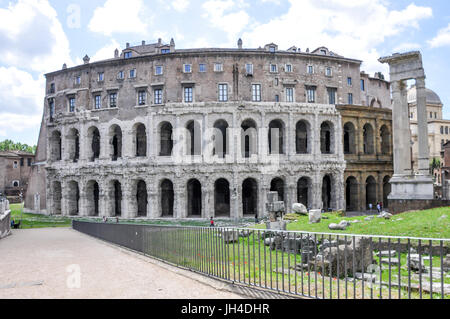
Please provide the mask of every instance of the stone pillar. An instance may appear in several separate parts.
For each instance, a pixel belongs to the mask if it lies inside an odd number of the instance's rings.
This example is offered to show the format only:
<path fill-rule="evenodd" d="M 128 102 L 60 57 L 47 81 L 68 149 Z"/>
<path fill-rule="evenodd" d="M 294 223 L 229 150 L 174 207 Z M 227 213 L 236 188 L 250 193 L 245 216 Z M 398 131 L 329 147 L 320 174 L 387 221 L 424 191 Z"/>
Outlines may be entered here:
<path fill-rule="evenodd" d="M 419 148 L 418 157 L 418 163 L 419 173 L 422 175 L 429 175 L 429 158 L 428 135 L 428 125 L 426 105 L 425 77 L 421 77 L 416 79 L 416 97 L 417 105 L 418 127 L 418 144 Z"/>
<path fill-rule="evenodd" d="M 211 183 L 202 183 L 202 201 L 203 199 L 202 208 L 202 218 L 206 218 L 215 217 L 214 202 L 214 189 L 213 191 L 214 186 L 211 186 Z"/>
<path fill-rule="evenodd" d="M 133 196 L 132 187 L 132 182 L 135 182 L 133 181 L 125 182 L 124 178 L 122 185 L 121 183 L 122 191 L 122 207 L 121 205 L 122 211 L 121 210 L 122 215 L 121 218 L 135 218 L 136 216 L 136 211 L 134 208 Z"/>

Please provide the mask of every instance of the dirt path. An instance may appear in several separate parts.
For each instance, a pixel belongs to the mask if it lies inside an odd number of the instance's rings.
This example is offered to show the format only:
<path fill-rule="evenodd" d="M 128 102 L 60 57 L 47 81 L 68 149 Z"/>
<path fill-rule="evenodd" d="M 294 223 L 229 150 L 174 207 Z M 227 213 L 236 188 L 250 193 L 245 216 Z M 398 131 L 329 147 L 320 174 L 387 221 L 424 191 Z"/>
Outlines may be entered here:
<path fill-rule="evenodd" d="M 14 231 L 12 236 L 0 240 L 0 299 L 11 298 L 136 298 L 163 299 L 219 299 L 242 298 L 241 296 L 225 291 L 221 291 L 175 272 L 166 269 L 162 266 L 147 262 L 146 258 L 122 250 L 67 228 L 49 228 L 47 229 L 21 230 Z M 80 288 L 69 288 L 76 287 L 79 281 Z"/>

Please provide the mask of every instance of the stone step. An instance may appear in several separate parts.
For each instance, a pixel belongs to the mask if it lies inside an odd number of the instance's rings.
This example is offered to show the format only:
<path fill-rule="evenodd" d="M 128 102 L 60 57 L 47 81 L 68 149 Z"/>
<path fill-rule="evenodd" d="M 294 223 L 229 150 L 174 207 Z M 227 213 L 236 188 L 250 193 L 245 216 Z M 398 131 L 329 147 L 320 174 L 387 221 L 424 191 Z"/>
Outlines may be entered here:
<path fill-rule="evenodd" d="M 382 258 L 381 261 L 382 264 L 386 264 L 390 265 L 389 264 L 398 266 L 400 263 L 398 258 L 391 258 L 389 261 L 389 258 Z"/>
<path fill-rule="evenodd" d="M 389 257 L 389 256 L 393 257 L 397 256 L 397 251 L 393 250 L 383 251 L 376 253 L 374 253 L 377 257 L 381 255 L 381 257 Z"/>

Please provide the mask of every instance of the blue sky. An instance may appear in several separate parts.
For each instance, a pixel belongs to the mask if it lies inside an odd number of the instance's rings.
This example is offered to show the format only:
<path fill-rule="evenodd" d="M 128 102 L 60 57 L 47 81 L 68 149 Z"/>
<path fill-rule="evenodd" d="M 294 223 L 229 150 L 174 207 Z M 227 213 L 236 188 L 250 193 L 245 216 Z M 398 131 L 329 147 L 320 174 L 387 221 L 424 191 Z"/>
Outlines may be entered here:
<path fill-rule="evenodd" d="M 70 67 L 81 63 L 83 55 L 88 54 L 92 61 L 113 57 L 114 48 L 124 49 L 126 41 L 137 45 L 144 39 L 148 43 L 155 42 L 159 38 L 168 43 L 173 37 L 177 48 L 224 47 L 236 47 L 237 39 L 242 38 L 245 47 L 258 47 L 274 41 L 282 50 L 294 45 L 304 50 L 317 48 L 322 45 L 339 54 L 364 61 L 362 69 L 371 74 L 378 71 L 388 73 L 387 66 L 377 63 L 378 57 L 411 50 L 418 50 L 422 52 L 427 79 L 427 87 L 437 92 L 444 104 L 444 118 L 450 119 L 450 94 L 448 78 L 450 50 L 450 0 L 398 0 L 394 1 L 380 0 L 196 0 L 86 0 L 76 1 L 46 0 L 30 0 L 12 1 L 0 0 L 0 140 L 7 138 L 30 144 L 37 144 L 44 97 L 44 74 L 59 69 L 64 62 Z"/>

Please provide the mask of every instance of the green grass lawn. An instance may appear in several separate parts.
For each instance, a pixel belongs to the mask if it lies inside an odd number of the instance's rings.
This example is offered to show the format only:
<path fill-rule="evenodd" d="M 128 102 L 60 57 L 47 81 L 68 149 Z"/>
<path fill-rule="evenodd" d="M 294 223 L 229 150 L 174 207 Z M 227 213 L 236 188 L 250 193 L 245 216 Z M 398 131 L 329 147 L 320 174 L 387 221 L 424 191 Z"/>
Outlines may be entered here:
<path fill-rule="evenodd" d="M 286 226 L 289 231 L 300 231 L 329 233 L 377 235 L 413 237 L 432 238 L 450 238 L 450 207 L 445 207 L 422 211 L 402 213 L 394 216 L 389 220 L 381 219 L 376 217 L 370 221 L 363 221 L 367 216 L 357 217 L 342 217 L 335 213 L 325 213 L 324 216 L 328 218 L 317 224 L 309 224 L 308 216 L 293 214 L 287 215 L 286 219 L 293 221 Z M 344 231 L 333 231 L 328 228 L 329 224 L 334 223 L 338 223 L 343 220 L 351 221 L 355 220 L 362 221 L 359 223 L 352 224 Z M 257 228 L 264 229 L 266 225 L 258 225 Z"/>
<path fill-rule="evenodd" d="M 21 222 L 21 229 L 39 228 L 56 227 L 71 227 L 71 219 L 66 217 L 58 216 L 48 216 L 36 214 L 31 214 L 25 213 L 21 214 L 21 210 L 22 204 L 10 204 L 11 212 L 11 219 L 14 219 L 16 223 Z"/>

